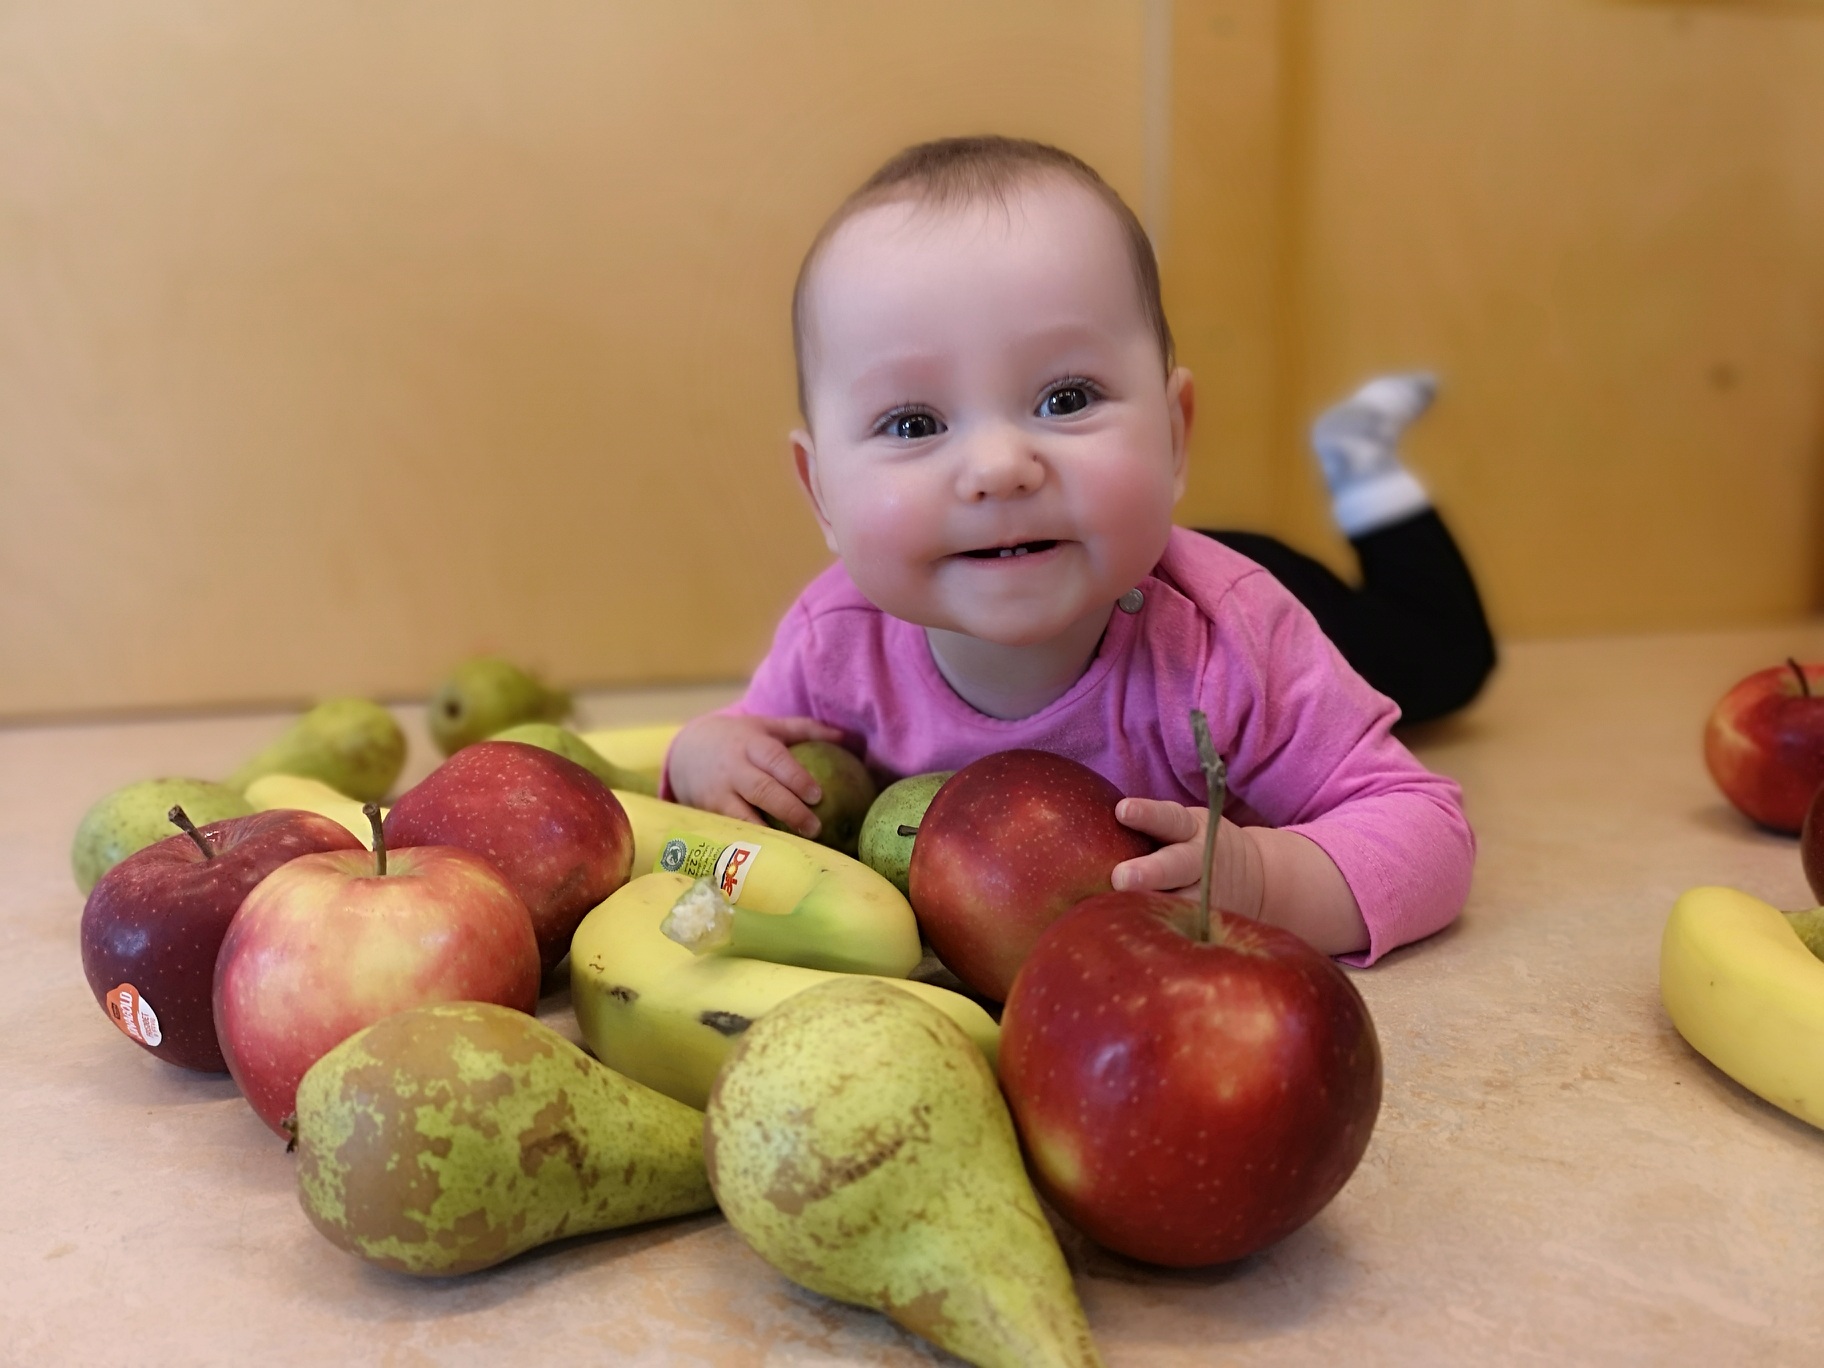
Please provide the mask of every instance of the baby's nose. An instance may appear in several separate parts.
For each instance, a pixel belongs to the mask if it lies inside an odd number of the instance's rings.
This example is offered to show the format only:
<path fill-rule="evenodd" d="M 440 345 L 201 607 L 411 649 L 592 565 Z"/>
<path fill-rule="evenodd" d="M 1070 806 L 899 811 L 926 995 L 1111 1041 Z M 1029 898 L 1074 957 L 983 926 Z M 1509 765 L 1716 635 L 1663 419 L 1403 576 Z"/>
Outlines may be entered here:
<path fill-rule="evenodd" d="M 1037 450 L 1024 433 L 1008 424 L 975 434 L 967 445 L 958 490 L 959 497 L 971 502 L 1029 494 L 1045 483 L 1046 469 Z"/>

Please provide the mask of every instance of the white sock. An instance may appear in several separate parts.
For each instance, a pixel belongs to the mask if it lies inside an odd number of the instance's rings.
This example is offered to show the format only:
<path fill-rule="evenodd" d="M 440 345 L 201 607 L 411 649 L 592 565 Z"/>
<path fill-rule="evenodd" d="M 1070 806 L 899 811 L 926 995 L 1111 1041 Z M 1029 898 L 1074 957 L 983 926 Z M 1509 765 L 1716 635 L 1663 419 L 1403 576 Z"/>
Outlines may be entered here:
<path fill-rule="evenodd" d="M 1333 518 L 1347 537 L 1355 538 L 1430 508 L 1430 499 L 1420 482 L 1399 462 L 1398 441 L 1405 428 L 1429 407 L 1437 389 L 1435 378 L 1422 372 L 1378 377 L 1364 385 L 1343 402 L 1323 412 L 1311 427 L 1311 439 L 1331 494 Z"/>

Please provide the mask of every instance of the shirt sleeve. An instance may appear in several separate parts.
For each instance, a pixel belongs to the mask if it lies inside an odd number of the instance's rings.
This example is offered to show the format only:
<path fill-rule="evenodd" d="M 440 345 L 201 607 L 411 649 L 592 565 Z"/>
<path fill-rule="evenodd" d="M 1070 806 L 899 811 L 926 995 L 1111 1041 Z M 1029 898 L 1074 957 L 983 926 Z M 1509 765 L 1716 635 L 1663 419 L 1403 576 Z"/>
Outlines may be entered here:
<path fill-rule="evenodd" d="M 1455 782 L 1426 770 L 1391 733 L 1399 709 L 1352 670 L 1302 605 L 1273 577 L 1260 571 L 1242 577 L 1218 607 L 1211 656 L 1201 690 L 1205 712 L 1225 723 L 1231 791 L 1266 824 L 1305 835 L 1331 856 L 1355 897 L 1369 933 L 1369 948 L 1344 962 L 1370 965 L 1390 950 L 1438 931 L 1457 917 L 1468 897 L 1476 844 Z M 1186 780 L 1202 786 L 1200 774 Z"/>

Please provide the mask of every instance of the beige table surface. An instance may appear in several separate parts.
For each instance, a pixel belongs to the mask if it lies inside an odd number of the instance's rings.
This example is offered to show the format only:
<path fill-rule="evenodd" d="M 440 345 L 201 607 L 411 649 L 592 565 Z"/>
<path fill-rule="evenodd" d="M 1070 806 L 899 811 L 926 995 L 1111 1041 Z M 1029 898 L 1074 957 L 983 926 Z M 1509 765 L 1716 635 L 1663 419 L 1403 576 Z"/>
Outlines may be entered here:
<path fill-rule="evenodd" d="M 1790 654 L 1824 657 L 1824 623 L 1730 634 L 1513 646 L 1488 694 L 1471 712 L 1412 739 L 1428 762 L 1462 781 L 1482 848 L 1472 899 L 1459 926 L 1355 976 L 1376 1017 L 1386 1058 L 1386 1102 L 1363 1166 L 1328 1211 L 1276 1248 L 1228 1269 L 1163 1275 L 1072 1244 L 1082 1297 L 1110 1364 L 1824 1363 L 1824 1135 L 1758 1102 L 1687 1050 L 1656 1002 L 1656 944 L 1670 901 L 1692 883 L 1730 882 L 1790 908 L 1809 904 L 1793 842 L 1752 830 L 1721 803 L 1701 768 L 1697 736 L 1710 705 L 1740 675 Z M 772 1273 L 713 1216 L 566 1244 L 469 1279 L 430 1284 L 373 1271 L 322 1241 L 296 1206 L 292 1162 L 225 1081 L 169 1068 L 124 1041 L 91 999 L 78 964 L 79 899 L 66 868 L 68 839 L 87 802 L 116 784 L 162 772 L 223 773 L 276 728 L 273 717 L 235 717 L 0 731 L 0 1362 L 38 1364 L 719 1364 L 930 1363 L 942 1358 L 875 1316 L 800 1292 Z M 649 721 L 720 699 L 716 691 L 587 700 L 591 722 Z M 431 762 L 418 716 L 401 710 L 414 736 L 414 775 Z M 567 1022 L 561 997 L 543 1015 Z"/>

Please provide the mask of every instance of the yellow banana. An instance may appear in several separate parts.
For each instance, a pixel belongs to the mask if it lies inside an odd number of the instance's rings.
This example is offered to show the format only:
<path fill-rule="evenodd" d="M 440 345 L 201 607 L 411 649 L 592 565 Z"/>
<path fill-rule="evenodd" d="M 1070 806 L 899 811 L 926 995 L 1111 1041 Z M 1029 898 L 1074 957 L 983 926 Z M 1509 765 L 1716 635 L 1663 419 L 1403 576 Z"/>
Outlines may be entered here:
<path fill-rule="evenodd" d="M 909 903 L 889 881 L 856 860 L 795 835 L 621 790 L 615 790 L 632 823 L 636 843 L 633 867 L 637 875 L 659 870 L 713 878 L 734 908 L 728 954 L 809 968 L 904 978 L 922 957 L 916 921 Z"/>
<path fill-rule="evenodd" d="M 1675 1027 L 1694 1048 L 1725 1073 L 1767 1101 L 1816 1126 L 1824 1127 L 1824 963 L 1801 938 L 1799 928 L 1810 913 L 1789 915 L 1746 893 L 1723 887 L 1699 887 L 1680 896 L 1671 913 L 1662 939 L 1660 973 L 1662 1001 Z"/>
<path fill-rule="evenodd" d="M 669 910 L 694 881 L 683 874 L 659 872 L 638 876 L 590 912 L 576 930 L 570 949 L 572 1003 L 585 1040 L 601 1062 L 688 1105 L 704 1108 L 717 1071 L 736 1038 L 754 1021 L 789 996 L 837 976 L 818 970 L 722 954 L 699 956 L 668 939 L 658 928 Z M 926 1000 L 959 1024 L 993 1065 L 997 1057 L 999 1027 L 978 1004 L 962 995 L 922 983 L 873 975 Z"/>
<path fill-rule="evenodd" d="M 579 734 L 582 740 L 616 766 L 642 774 L 652 781 L 656 787 L 670 743 L 680 729 L 681 724 L 669 723 L 655 725 L 599 729 Z"/>
<path fill-rule="evenodd" d="M 371 849 L 372 845 L 372 828 L 360 802 L 345 795 L 319 779 L 274 773 L 262 776 L 249 783 L 245 791 L 246 800 L 257 811 L 280 809 L 295 809 L 313 812 L 327 817 L 343 826 Z"/>

